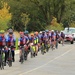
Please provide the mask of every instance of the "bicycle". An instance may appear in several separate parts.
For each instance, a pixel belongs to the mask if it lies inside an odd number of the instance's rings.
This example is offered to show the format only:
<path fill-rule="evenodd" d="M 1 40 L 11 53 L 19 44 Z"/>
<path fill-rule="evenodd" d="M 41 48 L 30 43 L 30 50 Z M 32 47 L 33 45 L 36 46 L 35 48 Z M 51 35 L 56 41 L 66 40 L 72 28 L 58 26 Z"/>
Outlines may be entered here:
<path fill-rule="evenodd" d="M 21 64 L 23 64 L 25 58 L 24 57 L 24 52 L 25 54 L 24 47 L 25 46 L 20 46 L 21 50 L 22 50 L 21 54 L 20 59 Z"/>
<path fill-rule="evenodd" d="M 54 48 L 55 50 L 53 42 L 51 42 L 50 48 L 51 48 L 53 52 Z"/>
<path fill-rule="evenodd" d="M 8 49 L 8 64 L 10 68 L 12 65 L 12 51 L 11 53 L 12 48 L 10 46 Z"/>
<path fill-rule="evenodd" d="M 35 51 L 36 52 L 35 44 L 34 46 L 33 44 L 30 48 L 31 54 L 31 58 L 35 57 L 36 55 Z"/>
<path fill-rule="evenodd" d="M 55 43 L 56 50 L 58 47 L 58 40 L 56 40 L 56 45 Z"/>
<path fill-rule="evenodd" d="M 46 44 L 46 51 L 48 52 L 50 47 L 50 43 L 48 41 Z"/>
<path fill-rule="evenodd" d="M 3 53 L 4 55 L 3 50 L 5 49 L 0 49 L 1 52 L 0 57 L 0 68 L 1 70 L 4 69 L 4 57 Z"/>
<path fill-rule="evenodd" d="M 42 43 L 41 48 L 41 54 L 45 55 L 43 54 L 46 53 L 45 45 L 46 44 Z"/>
<path fill-rule="evenodd" d="M 28 46 L 26 44 L 24 54 L 24 59 L 27 60 L 28 52 Z"/>

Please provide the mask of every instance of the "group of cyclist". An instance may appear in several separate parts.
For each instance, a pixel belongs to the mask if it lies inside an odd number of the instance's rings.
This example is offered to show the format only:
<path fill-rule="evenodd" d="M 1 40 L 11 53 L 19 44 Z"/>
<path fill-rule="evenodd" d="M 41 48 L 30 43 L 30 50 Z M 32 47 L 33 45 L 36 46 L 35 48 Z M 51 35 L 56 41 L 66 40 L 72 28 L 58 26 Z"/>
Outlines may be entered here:
<path fill-rule="evenodd" d="M 28 34 L 30 33 L 28 31 L 22 32 L 20 32 L 20 36 L 18 44 L 20 46 L 24 46 L 25 50 L 29 52 L 27 53 L 31 52 L 31 56 L 33 54 L 35 54 L 36 57 L 38 54 L 38 52 L 40 48 L 42 45 L 43 43 L 44 45 L 44 51 L 46 54 L 46 47 L 49 46 L 53 46 L 53 49 L 58 48 L 58 42 L 61 41 L 62 41 L 62 46 L 64 43 L 64 38 L 65 36 L 63 32 L 60 33 L 59 31 L 49 30 L 47 30 L 38 32 L 37 31 L 33 33 Z M 20 56 L 21 58 L 22 51 L 21 47 L 20 50 Z M 19 61 L 20 61 L 20 60 L 19 59 Z"/>
<path fill-rule="evenodd" d="M 15 56 L 14 58 L 15 54 L 15 45 L 16 39 L 13 33 L 13 30 L 11 29 L 9 29 L 7 34 L 6 35 L 4 30 L 0 30 L 0 56 L 2 52 L 2 55 L 4 52 L 4 64 L 6 67 L 6 62 L 9 61 L 9 48 L 11 48 L 12 59 L 13 63 L 15 60 Z M 1 62 L 1 58 L 0 60 Z"/>
<path fill-rule="evenodd" d="M 20 34 L 20 36 L 18 40 L 18 46 L 20 51 L 19 54 L 20 57 L 19 62 L 21 61 L 22 48 L 23 46 L 25 51 L 26 51 L 28 57 L 29 52 L 32 52 L 30 53 L 34 55 L 34 53 L 36 57 L 37 56 L 40 49 L 43 43 L 45 48 L 44 53 L 46 53 L 46 45 L 49 45 L 50 47 L 53 46 L 53 49 L 58 48 L 58 43 L 61 39 L 63 45 L 64 43 L 64 38 L 65 36 L 63 32 L 56 31 L 52 30 L 48 30 L 37 32 L 37 31 L 33 33 L 30 33 L 26 30 L 23 32 L 18 33 Z M 12 60 L 14 63 L 15 59 L 15 46 L 16 38 L 15 37 L 12 29 L 9 29 L 7 34 L 5 34 L 5 33 L 2 29 L 0 32 L 0 53 L 1 55 L 1 50 L 4 49 L 5 56 L 4 61 L 6 66 L 6 61 L 8 60 L 9 54 L 9 49 L 11 46 Z"/>

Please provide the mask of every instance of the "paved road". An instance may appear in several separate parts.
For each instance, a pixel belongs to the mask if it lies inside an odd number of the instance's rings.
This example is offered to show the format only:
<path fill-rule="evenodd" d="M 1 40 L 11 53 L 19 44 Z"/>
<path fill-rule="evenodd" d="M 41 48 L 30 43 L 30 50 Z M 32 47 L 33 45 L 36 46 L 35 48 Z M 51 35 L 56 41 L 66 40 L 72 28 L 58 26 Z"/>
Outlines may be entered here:
<path fill-rule="evenodd" d="M 60 46 L 57 50 L 56 48 L 53 52 L 50 48 L 50 51 L 44 55 L 40 55 L 42 54 L 40 52 L 37 57 L 33 58 L 29 58 L 31 57 L 29 56 L 27 61 L 26 61 L 22 64 L 21 64 L 18 62 L 19 58 L 18 53 L 16 56 L 16 61 L 14 62 L 12 67 L 10 67 L 6 66 L 4 70 L 0 70 L 0 75 L 75 75 L 75 44 L 71 45 L 72 44 L 65 44 L 64 46 L 60 45 Z"/>

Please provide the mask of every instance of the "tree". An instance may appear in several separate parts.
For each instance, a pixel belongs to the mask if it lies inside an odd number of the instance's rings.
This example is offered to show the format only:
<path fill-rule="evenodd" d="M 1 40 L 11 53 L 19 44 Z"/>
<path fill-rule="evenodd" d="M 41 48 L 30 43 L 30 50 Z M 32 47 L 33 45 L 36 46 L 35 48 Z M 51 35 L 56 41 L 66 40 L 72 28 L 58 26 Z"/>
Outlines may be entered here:
<path fill-rule="evenodd" d="M 3 0 L 9 3 L 8 4 L 10 5 L 10 11 L 12 14 L 11 24 L 13 24 L 10 26 L 13 26 L 15 30 L 21 31 L 19 30 L 24 30 L 25 26 L 22 21 L 21 19 L 21 15 L 22 13 L 26 13 L 26 12 L 31 15 L 29 15 L 30 20 L 27 26 L 27 29 L 30 31 L 34 31 L 38 30 L 36 31 L 44 30 L 46 26 L 50 25 L 50 24 L 52 20 L 53 16 L 57 18 L 57 23 L 64 23 L 64 27 L 67 26 L 66 23 L 69 22 L 75 21 L 75 8 L 74 10 L 75 6 L 75 0 Z"/>
<path fill-rule="evenodd" d="M 10 12 L 9 14 L 10 6 L 7 6 L 9 5 L 5 2 L 2 2 L 2 8 L 0 10 L 0 29 L 3 29 L 4 30 L 8 28 L 8 25 L 7 25 L 9 21 L 10 21 L 12 16 Z"/>
<path fill-rule="evenodd" d="M 69 27 L 74 20 L 75 22 L 75 8 L 74 10 L 75 6 L 75 0 L 66 0 L 65 3 L 66 7 L 65 10 L 65 14 L 63 15 L 62 22 L 64 25 L 64 27 Z"/>
<path fill-rule="evenodd" d="M 64 29 L 62 24 L 57 22 L 57 18 L 53 17 L 52 22 L 51 20 L 51 25 L 47 26 L 46 30 L 47 29 L 54 30 L 59 30 L 59 31 Z"/>
<path fill-rule="evenodd" d="M 21 15 L 23 24 L 25 25 L 25 31 L 27 29 L 27 25 L 29 22 L 30 21 L 29 14 L 23 13 Z"/>

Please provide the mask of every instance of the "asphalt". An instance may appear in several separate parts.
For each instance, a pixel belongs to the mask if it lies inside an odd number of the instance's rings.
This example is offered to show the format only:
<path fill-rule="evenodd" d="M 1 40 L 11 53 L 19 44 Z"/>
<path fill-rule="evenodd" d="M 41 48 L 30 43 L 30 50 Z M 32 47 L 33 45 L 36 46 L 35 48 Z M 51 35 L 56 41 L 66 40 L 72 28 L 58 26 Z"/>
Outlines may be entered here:
<path fill-rule="evenodd" d="M 0 75 L 75 75 L 75 44 L 72 45 L 68 43 L 67 42 L 64 46 L 60 45 L 59 44 L 59 48 L 52 51 L 50 48 L 49 52 L 43 55 L 42 55 L 40 51 L 38 54 L 39 55 L 34 58 L 30 58 L 30 54 L 29 54 L 27 62 L 26 60 L 22 65 L 19 61 L 19 57 L 18 53 L 19 55 L 19 50 L 16 50 L 15 52 L 16 56 L 15 57 L 16 61 L 14 62 L 12 67 L 10 67 L 7 65 L 4 70 L 0 70 Z"/>

